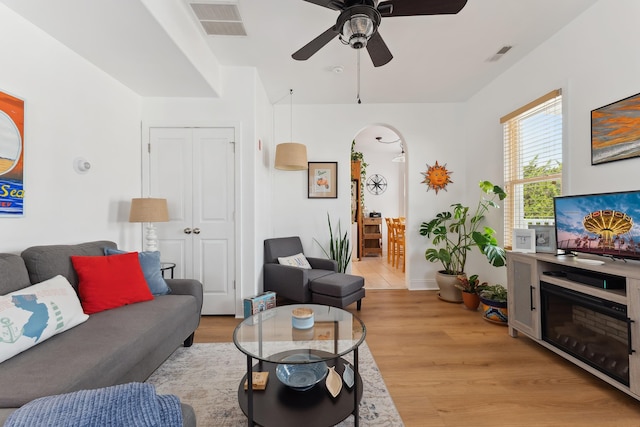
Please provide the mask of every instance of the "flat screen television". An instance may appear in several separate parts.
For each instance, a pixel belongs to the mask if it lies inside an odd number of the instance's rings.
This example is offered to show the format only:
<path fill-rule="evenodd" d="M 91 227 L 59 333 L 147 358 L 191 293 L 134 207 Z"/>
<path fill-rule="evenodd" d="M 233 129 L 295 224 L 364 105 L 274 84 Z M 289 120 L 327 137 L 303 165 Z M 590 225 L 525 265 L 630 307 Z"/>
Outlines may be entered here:
<path fill-rule="evenodd" d="M 640 191 L 622 192 L 554 197 L 554 209 L 556 238 L 557 248 L 567 253 L 578 252 L 619 258 L 640 259 Z"/>

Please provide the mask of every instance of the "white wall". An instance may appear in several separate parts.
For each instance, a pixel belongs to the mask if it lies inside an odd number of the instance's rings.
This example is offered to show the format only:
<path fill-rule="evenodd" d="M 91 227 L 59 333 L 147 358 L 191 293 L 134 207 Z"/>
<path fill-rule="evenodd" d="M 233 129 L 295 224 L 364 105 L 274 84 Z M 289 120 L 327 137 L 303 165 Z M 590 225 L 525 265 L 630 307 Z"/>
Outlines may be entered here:
<path fill-rule="evenodd" d="M 339 219 L 342 224 L 350 224 L 350 154 L 351 142 L 360 130 L 373 123 L 387 125 L 398 132 L 406 143 L 407 167 L 407 276 L 410 288 L 435 288 L 434 275 L 439 267 L 424 260 L 426 241 L 418 232 L 420 223 L 455 202 L 466 199 L 465 178 L 466 158 L 459 153 L 464 152 L 463 129 L 461 125 L 462 104 L 394 104 L 354 105 L 294 105 L 293 140 L 307 145 L 308 161 L 338 161 L 338 199 L 307 199 L 307 172 L 273 171 L 273 222 L 272 236 L 283 236 L 300 235 L 306 253 L 316 256 L 322 256 L 322 252 L 315 242 L 314 237 L 327 248 L 329 239 L 326 217 L 328 211 L 335 225 Z M 434 164 L 436 160 L 447 165 L 454 173 L 452 186 L 437 195 L 421 183 L 423 176 L 419 173 L 426 170 L 426 164 Z M 275 141 L 284 142 L 290 140 L 290 107 L 277 105 L 275 109 Z"/>
<path fill-rule="evenodd" d="M 272 178 L 271 147 L 273 147 L 273 130 L 274 110 L 272 104 L 268 101 L 267 94 L 256 74 L 256 112 L 255 137 L 252 141 L 254 147 L 258 148 L 254 150 L 255 160 L 255 173 L 253 185 L 255 189 L 255 211 L 251 213 L 255 223 L 254 252 L 253 266 L 256 273 L 255 288 L 251 290 L 251 295 L 262 292 L 263 274 L 263 243 L 266 238 L 274 237 L 270 234 L 271 226 L 271 217 L 268 213 L 272 211 L 272 199 L 273 187 L 271 183 Z"/>
<path fill-rule="evenodd" d="M 236 313 L 242 313 L 241 303 L 243 298 L 257 294 L 261 290 L 262 252 L 262 243 L 266 235 L 268 217 L 256 213 L 267 211 L 269 189 L 268 170 L 263 158 L 268 151 L 271 129 L 271 109 L 255 69 L 248 67 L 223 67 L 221 72 L 224 85 L 224 92 L 220 99 L 184 98 L 145 98 L 143 102 L 143 145 L 146 145 L 150 127 L 159 126 L 181 127 L 200 126 L 235 126 L 238 130 L 236 137 L 236 221 L 237 238 L 236 243 L 236 285 L 239 289 Z M 262 140 L 262 151 L 259 146 L 258 139 Z M 146 154 L 144 161 L 149 162 Z"/>
<path fill-rule="evenodd" d="M 637 18 L 640 14 L 640 2 L 633 0 L 620 0 L 615 2 L 601 0 L 529 55 L 481 91 L 467 103 L 465 126 L 469 164 L 467 176 L 468 187 L 483 178 L 502 180 L 501 167 L 483 167 L 487 164 L 502 164 L 502 130 L 498 120 L 502 116 L 554 89 L 561 88 L 563 92 L 565 134 L 563 194 L 575 194 L 630 190 L 637 190 L 640 162 L 639 158 L 592 166 L 590 147 L 590 111 L 639 92 L 640 57 L 636 44 L 640 37 L 640 28 L 637 24 Z M 476 258 L 471 267 L 476 271 L 484 270 L 486 276 L 497 282 L 506 283 L 506 269 L 493 269 Z"/>
<path fill-rule="evenodd" d="M 105 239 L 116 241 L 119 245 L 140 246 L 140 225 L 127 223 L 130 199 L 140 195 L 140 98 L 135 94 L 0 3 L 0 90 L 25 100 L 25 147 L 24 160 L 25 216 L 18 218 L 0 218 L 0 252 L 18 252 L 29 246 L 42 244 L 75 243 L 92 240 Z M 78 175 L 72 168 L 73 159 L 84 156 L 92 165 L 90 173 Z"/>

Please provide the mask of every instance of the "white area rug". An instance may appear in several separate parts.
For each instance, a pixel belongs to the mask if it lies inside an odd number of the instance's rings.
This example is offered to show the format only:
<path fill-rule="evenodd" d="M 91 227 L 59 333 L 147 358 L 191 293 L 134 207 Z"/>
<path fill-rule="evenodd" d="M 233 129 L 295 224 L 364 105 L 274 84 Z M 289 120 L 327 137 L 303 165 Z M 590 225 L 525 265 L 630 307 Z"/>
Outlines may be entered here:
<path fill-rule="evenodd" d="M 189 348 L 179 348 L 147 381 L 154 384 L 159 394 L 176 394 L 183 402 L 193 406 L 199 427 L 238 427 L 247 425 L 247 418 L 240 409 L 237 398 L 237 392 L 240 380 L 246 373 L 246 357 L 231 343 L 217 343 L 213 344 L 195 344 Z M 391 398 L 374 359 L 365 341 L 359 351 L 359 367 L 364 386 L 363 396 L 360 405 L 360 426 L 401 427 L 403 423 Z M 339 427 L 349 427 L 355 425 L 351 414 L 347 419 L 340 423 Z M 268 381 L 278 381 L 276 377 Z M 353 358 L 345 357 L 351 362 Z"/>

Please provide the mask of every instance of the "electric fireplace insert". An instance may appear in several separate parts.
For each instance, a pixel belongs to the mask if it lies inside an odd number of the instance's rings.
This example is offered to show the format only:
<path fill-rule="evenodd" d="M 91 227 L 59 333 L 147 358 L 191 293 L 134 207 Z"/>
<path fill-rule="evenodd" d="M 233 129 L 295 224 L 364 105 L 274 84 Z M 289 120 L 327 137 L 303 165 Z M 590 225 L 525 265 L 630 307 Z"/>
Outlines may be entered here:
<path fill-rule="evenodd" d="M 632 352 L 630 320 L 627 316 L 627 306 L 611 301 L 541 281 L 540 292 L 542 304 L 542 339 L 554 346 L 600 371 L 624 385 L 629 386 L 629 356 Z"/>

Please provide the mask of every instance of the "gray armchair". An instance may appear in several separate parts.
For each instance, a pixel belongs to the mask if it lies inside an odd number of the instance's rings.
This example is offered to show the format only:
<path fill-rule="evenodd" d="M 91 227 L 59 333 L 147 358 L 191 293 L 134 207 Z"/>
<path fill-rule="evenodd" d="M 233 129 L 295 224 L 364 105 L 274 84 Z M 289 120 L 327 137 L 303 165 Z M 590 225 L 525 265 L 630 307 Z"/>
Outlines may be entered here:
<path fill-rule="evenodd" d="M 278 295 L 290 300 L 301 303 L 311 302 L 311 295 L 310 282 L 314 280 L 337 272 L 337 264 L 336 260 L 308 257 L 306 258 L 313 269 L 307 269 L 279 264 L 278 257 L 285 257 L 303 253 L 302 245 L 299 237 L 287 237 L 281 238 L 265 239 L 264 244 L 264 291 L 274 291 Z"/>

